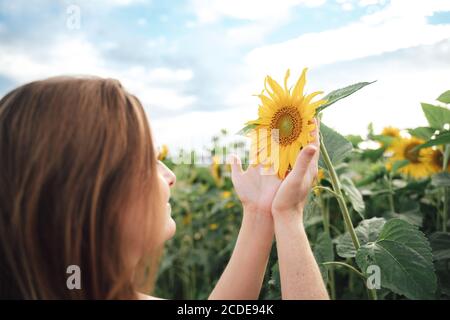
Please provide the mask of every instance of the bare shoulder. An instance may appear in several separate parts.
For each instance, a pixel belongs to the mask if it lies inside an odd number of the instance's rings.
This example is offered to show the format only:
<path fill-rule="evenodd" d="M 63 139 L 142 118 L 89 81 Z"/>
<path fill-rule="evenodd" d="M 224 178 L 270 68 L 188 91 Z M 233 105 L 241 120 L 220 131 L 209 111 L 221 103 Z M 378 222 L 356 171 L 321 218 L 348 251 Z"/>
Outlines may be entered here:
<path fill-rule="evenodd" d="M 156 297 L 152 296 L 141 293 L 138 292 L 137 295 L 139 300 L 166 300 L 158 297 Z"/>

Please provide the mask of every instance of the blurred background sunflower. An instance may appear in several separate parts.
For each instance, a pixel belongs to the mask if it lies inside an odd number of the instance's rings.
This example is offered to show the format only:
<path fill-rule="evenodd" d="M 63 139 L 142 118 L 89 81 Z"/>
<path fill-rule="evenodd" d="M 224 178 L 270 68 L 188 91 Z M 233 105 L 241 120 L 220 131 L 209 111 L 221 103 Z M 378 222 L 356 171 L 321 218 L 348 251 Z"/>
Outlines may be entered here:
<path fill-rule="evenodd" d="M 417 150 L 414 148 L 426 142 L 415 137 L 410 138 L 398 138 L 393 141 L 390 147 L 393 154 L 388 160 L 386 166 L 388 170 L 392 169 L 393 164 L 397 161 L 408 160 L 407 164 L 398 169 L 399 172 L 406 175 L 417 179 L 427 177 L 433 173 L 433 167 L 432 163 L 433 159 L 433 150 L 430 148 L 425 148 Z"/>

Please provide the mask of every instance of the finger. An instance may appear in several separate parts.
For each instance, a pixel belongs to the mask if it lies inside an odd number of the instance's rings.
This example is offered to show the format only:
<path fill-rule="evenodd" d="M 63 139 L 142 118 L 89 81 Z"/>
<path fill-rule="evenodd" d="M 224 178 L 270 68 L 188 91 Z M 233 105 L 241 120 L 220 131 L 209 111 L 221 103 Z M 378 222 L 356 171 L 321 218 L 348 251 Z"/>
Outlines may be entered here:
<path fill-rule="evenodd" d="M 241 160 L 236 154 L 231 154 L 228 158 L 227 162 L 231 165 L 232 175 L 236 175 L 237 174 L 239 175 L 243 173 L 242 165 Z"/>
<path fill-rule="evenodd" d="M 312 143 L 318 150 L 320 150 L 320 120 L 319 118 L 315 118 L 316 125 L 316 129 L 314 131 L 314 140 Z M 319 151 L 315 154 L 315 156 L 313 160 L 315 163 L 316 167 L 318 166 L 317 162 L 318 162 L 320 155 L 320 151 Z"/>
<path fill-rule="evenodd" d="M 320 137 L 319 139 L 320 131 L 320 120 L 317 118 L 314 119 L 315 124 L 315 128 L 312 133 L 314 139 L 312 143 L 313 144 L 318 148 L 320 148 Z"/>
<path fill-rule="evenodd" d="M 304 148 L 300 151 L 299 155 L 298 155 L 292 171 L 290 172 L 289 176 L 293 176 L 302 178 L 305 174 L 318 151 L 317 147 L 311 144 L 309 144 Z"/>

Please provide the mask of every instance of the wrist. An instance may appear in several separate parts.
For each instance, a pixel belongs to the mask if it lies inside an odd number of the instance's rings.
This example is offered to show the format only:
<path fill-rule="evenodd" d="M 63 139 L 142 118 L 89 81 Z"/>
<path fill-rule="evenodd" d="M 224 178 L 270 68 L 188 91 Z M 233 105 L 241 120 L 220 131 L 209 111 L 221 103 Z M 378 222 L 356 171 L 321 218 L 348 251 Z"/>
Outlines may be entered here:
<path fill-rule="evenodd" d="M 303 227 L 303 209 L 301 206 L 300 208 L 296 208 L 281 210 L 274 210 L 272 213 L 273 219 L 275 224 L 279 224 L 298 225 Z"/>
<path fill-rule="evenodd" d="M 270 217 L 271 217 L 271 210 L 266 208 L 263 208 L 257 205 L 258 204 L 246 203 L 242 203 L 243 208 L 244 212 L 252 214 L 256 214 L 263 215 Z"/>
<path fill-rule="evenodd" d="M 266 236 L 272 237 L 274 232 L 274 225 L 273 218 L 270 212 L 267 214 L 262 214 L 254 208 L 244 207 L 243 211 L 244 210 L 242 222 L 242 227 L 253 232 L 256 232 L 256 235 L 265 237 Z"/>

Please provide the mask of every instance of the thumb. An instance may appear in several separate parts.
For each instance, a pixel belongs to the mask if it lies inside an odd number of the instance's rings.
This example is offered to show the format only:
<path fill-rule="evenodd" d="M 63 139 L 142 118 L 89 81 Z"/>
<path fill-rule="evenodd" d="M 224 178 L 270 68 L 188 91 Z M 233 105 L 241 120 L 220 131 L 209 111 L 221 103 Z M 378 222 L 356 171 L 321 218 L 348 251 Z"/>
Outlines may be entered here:
<path fill-rule="evenodd" d="M 303 177 L 307 171 L 309 166 L 311 163 L 314 157 L 318 151 L 316 146 L 309 144 L 311 145 L 309 145 L 302 149 L 297 157 L 293 170 L 291 171 L 289 175 L 292 175 L 298 177 Z"/>

